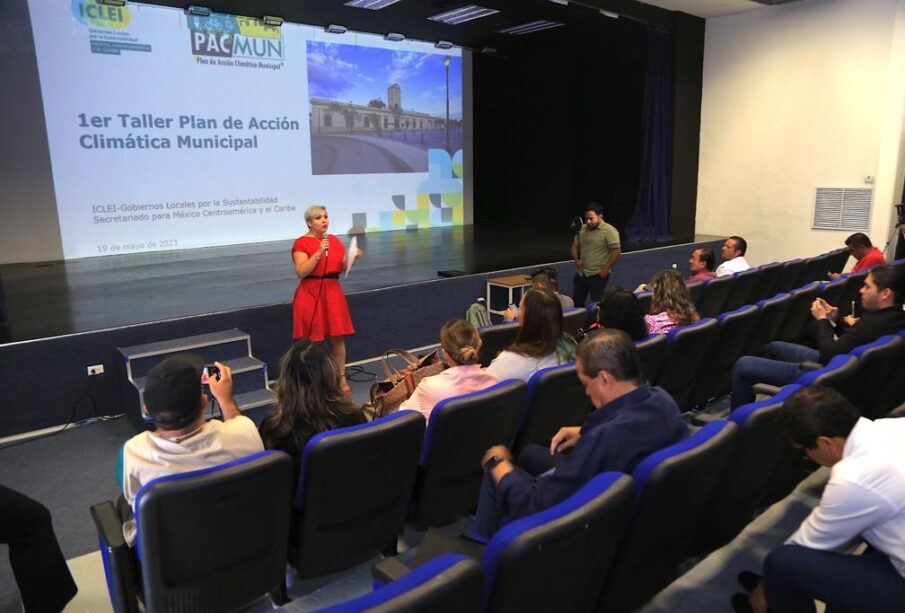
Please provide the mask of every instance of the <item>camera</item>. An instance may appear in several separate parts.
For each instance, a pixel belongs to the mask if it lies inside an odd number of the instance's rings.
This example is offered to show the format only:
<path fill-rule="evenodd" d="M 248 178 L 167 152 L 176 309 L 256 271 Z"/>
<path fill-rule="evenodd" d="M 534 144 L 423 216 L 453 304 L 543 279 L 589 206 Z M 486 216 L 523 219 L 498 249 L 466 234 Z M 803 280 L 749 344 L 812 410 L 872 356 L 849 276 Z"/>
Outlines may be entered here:
<path fill-rule="evenodd" d="M 210 379 L 215 377 L 219 382 L 221 376 L 219 367 L 214 364 L 204 365 L 203 371 L 202 382 L 203 383 L 207 384 Z"/>

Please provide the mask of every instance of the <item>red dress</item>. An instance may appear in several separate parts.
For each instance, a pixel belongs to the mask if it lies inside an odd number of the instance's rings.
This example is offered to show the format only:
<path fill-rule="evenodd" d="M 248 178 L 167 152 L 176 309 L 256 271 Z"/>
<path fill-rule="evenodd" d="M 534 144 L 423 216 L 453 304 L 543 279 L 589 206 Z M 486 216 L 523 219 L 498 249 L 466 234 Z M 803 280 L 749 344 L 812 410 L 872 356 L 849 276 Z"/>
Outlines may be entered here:
<path fill-rule="evenodd" d="M 326 336 L 335 336 L 355 334 L 347 302 L 338 278 L 322 278 L 326 275 L 341 272 L 345 249 L 341 242 L 333 235 L 328 235 L 329 250 L 320 260 L 310 274 L 301 280 L 295 292 L 293 306 L 293 339 L 307 338 L 313 341 L 323 341 Z M 321 241 L 313 236 L 302 236 L 294 242 L 292 252 L 300 251 L 311 257 L 317 252 Z"/>

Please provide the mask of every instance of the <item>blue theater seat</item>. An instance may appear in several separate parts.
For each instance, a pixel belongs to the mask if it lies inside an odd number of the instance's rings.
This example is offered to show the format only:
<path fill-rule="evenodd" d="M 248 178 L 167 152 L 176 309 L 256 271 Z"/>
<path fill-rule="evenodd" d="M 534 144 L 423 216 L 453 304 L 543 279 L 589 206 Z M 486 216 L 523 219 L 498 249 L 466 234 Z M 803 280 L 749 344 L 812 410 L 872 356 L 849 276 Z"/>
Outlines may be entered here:
<path fill-rule="evenodd" d="M 676 578 L 678 565 L 693 554 L 697 535 L 696 526 L 729 459 L 737 428 L 734 424 L 723 421 L 716 421 L 708 424 L 686 439 L 648 456 L 635 469 L 633 474 L 638 490 L 633 514 L 595 610 L 610 613 L 626 613 L 639 608 L 659 591 Z"/>
<path fill-rule="evenodd" d="M 760 309 L 760 317 L 758 326 L 753 336 L 753 340 L 748 347 L 748 354 L 757 356 L 762 353 L 766 344 L 774 339 L 788 314 L 791 306 L 791 295 L 787 293 L 781 293 L 771 298 L 759 301 L 756 306 Z"/>
<path fill-rule="evenodd" d="M 533 374 L 528 383 L 527 399 L 519 417 L 515 442 L 512 450 L 516 457 L 525 445 L 532 444 L 548 445 L 553 436 L 564 426 L 580 426 L 587 415 L 593 408 L 577 376 L 575 363 L 551 367 L 539 370 Z"/>
<path fill-rule="evenodd" d="M 753 298 L 757 293 L 757 287 L 760 282 L 762 272 L 756 268 L 746 270 L 733 274 L 734 281 L 731 285 L 729 293 L 721 309 L 721 313 L 735 310 L 754 301 Z"/>
<path fill-rule="evenodd" d="M 779 293 L 778 286 L 782 270 L 780 262 L 773 262 L 759 267 L 761 271 L 761 278 L 755 289 L 749 301 L 754 303 Z"/>
<path fill-rule="evenodd" d="M 447 524 L 472 511 L 476 503 L 483 473 L 480 463 L 485 451 L 493 445 L 502 444 L 511 447 L 519 414 L 525 403 L 528 388 L 523 381 L 507 380 L 481 391 L 447 399 L 437 404 L 432 412 L 420 456 L 420 465 L 413 502 L 410 511 L 410 520 L 418 530 Z"/>
<path fill-rule="evenodd" d="M 482 367 L 487 367 L 496 356 L 504 349 L 513 343 L 516 337 L 519 327 L 519 322 L 515 322 L 498 324 L 479 328 L 478 331 L 482 341 L 482 344 L 479 350 L 479 359 Z"/>
<path fill-rule="evenodd" d="M 739 357 L 748 353 L 760 321 L 760 309 L 754 305 L 746 305 L 736 310 L 718 315 L 717 320 L 719 330 L 713 348 L 699 370 L 699 375 L 688 401 L 690 405 L 699 405 L 728 391 L 732 367 Z"/>
<path fill-rule="evenodd" d="M 310 439 L 303 452 L 298 484 L 294 496 L 295 539 L 290 548 L 290 561 L 301 578 L 317 577 L 351 567 L 374 556 L 379 552 L 394 553 L 398 535 L 402 533 L 416 475 L 418 458 L 424 435 L 425 421 L 420 413 L 413 411 L 399 411 L 370 423 L 324 432 Z"/>
<path fill-rule="evenodd" d="M 735 279 L 731 276 L 724 276 L 711 279 L 705 283 L 697 303 L 697 310 L 702 318 L 715 317 L 723 311 L 723 306 L 725 303 Z"/>
<path fill-rule="evenodd" d="M 635 347 L 641 364 L 642 375 L 645 380 L 652 382 L 659 376 L 666 349 L 667 341 L 667 336 L 664 334 L 653 334 L 634 342 Z"/>
<path fill-rule="evenodd" d="M 627 522 L 635 497 L 634 483 L 629 476 L 616 472 L 607 472 L 596 476 L 566 500 L 540 512 L 515 520 L 501 528 L 485 546 L 435 531 L 429 532 L 421 548 L 409 563 L 415 565 L 423 558 L 440 551 L 462 551 L 480 559 L 485 573 L 485 580 L 481 611 L 500 613 L 532 611 L 587 611 L 592 610 Z M 389 578 L 409 570 L 397 560 L 386 560 L 374 567 L 377 578 Z"/>
<path fill-rule="evenodd" d="M 719 329 L 716 319 L 707 318 L 690 325 L 674 329 L 667 334 L 667 343 L 663 365 L 657 378 L 655 384 L 663 388 L 671 394 L 681 409 L 685 409 L 688 405 L 699 371 L 705 367 L 715 343 Z"/>
<path fill-rule="evenodd" d="M 794 384 L 783 387 L 777 395 L 762 401 L 741 406 L 729 415 L 728 421 L 736 424 L 738 431 L 727 466 L 711 495 L 698 524 L 700 528 L 700 539 L 696 553 L 704 554 L 720 547 L 735 537 L 751 520 L 759 509 L 770 485 L 777 483 L 775 478 L 789 454 L 791 447 L 776 423 L 776 417 L 785 399 L 802 387 Z"/>
<path fill-rule="evenodd" d="M 568 334 L 574 337 L 585 325 L 587 317 L 587 311 L 583 308 L 574 307 L 570 309 L 565 310 L 563 314 L 563 332 Z"/>
<path fill-rule="evenodd" d="M 817 282 L 813 282 L 790 292 L 790 303 L 784 315 L 781 319 L 780 324 L 775 330 L 770 340 L 779 340 L 791 342 L 795 342 L 799 340 L 806 325 L 812 318 L 810 311 L 811 304 L 818 295 L 821 285 Z"/>
<path fill-rule="evenodd" d="M 856 348 L 849 353 L 860 360 L 859 375 L 856 382 L 852 400 L 859 409 L 862 415 L 870 419 L 880 418 L 905 401 L 905 387 L 902 383 L 905 372 L 905 339 L 896 335 L 887 335 L 873 342 Z"/>
<path fill-rule="evenodd" d="M 408 613 L 459 613 L 479 610 L 482 595 L 483 581 L 483 570 L 478 562 L 463 554 L 444 554 L 425 563 L 397 580 L 356 599 L 324 609 L 319 609 L 319 613 L 357 613 L 366 611 L 376 613 L 404 611 Z M 292 610 L 291 604 L 287 609 Z"/>
<path fill-rule="evenodd" d="M 293 465 L 288 455 L 270 450 L 219 466 L 155 479 L 141 488 L 135 499 L 136 539 L 134 552 L 124 541 L 121 521 L 112 501 L 91 506 L 91 513 L 97 528 L 111 602 L 116 613 L 139 611 L 139 586 L 147 612 L 180 611 L 222 611 L 235 610 L 281 591 L 284 582 L 289 528 Z"/>

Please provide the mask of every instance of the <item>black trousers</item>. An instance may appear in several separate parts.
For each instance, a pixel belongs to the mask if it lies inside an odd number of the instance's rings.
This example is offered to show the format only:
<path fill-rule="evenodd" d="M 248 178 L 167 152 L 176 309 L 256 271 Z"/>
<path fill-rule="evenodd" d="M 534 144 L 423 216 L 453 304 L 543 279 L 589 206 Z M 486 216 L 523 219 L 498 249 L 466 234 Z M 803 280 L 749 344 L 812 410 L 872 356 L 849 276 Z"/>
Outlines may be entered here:
<path fill-rule="evenodd" d="M 575 306 L 583 308 L 589 294 L 592 302 L 599 302 L 601 299 L 608 283 L 610 275 L 603 279 L 598 275 L 584 276 L 581 272 L 577 272 L 574 277 L 573 282 L 573 298 Z"/>
<path fill-rule="evenodd" d="M 53 530 L 50 512 L 40 503 L 0 484 L 0 541 L 9 545 L 9 559 L 27 613 L 59 613 L 78 591 L 64 559 Z"/>

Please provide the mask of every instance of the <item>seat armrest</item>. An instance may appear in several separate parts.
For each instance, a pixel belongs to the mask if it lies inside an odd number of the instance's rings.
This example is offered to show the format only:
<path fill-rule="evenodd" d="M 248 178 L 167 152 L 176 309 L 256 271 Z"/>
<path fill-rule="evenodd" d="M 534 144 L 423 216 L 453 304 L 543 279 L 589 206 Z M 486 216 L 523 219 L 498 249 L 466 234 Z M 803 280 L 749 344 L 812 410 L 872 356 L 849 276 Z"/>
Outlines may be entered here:
<path fill-rule="evenodd" d="M 390 557 L 382 560 L 373 566 L 371 573 L 374 580 L 385 585 L 400 579 L 412 570 L 396 557 Z"/>
<path fill-rule="evenodd" d="M 93 505 L 90 509 L 91 515 L 96 527 L 100 543 L 101 553 L 104 563 L 110 597 L 113 608 L 117 613 L 138 613 L 138 599 L 134 557 L 131 547 L 127 544 L 123 535 L 123 524 L 112 501 Z"/>
<path fill-rule="evenodd" d="M 698 413 L 693 415 L 691 419 L 691 423 L 696 426 L 703 426 L 707 424 L 717 420 L 726 419 L 726 416 L 722 416 L 717 414 L 709 413 Z"/>
<path fill-rule="evenodd" d="M 770 397 L 777 395 L 780 391 L 782 387 L 770 385 L 763 383 L 756 383 L 752 388 L 755 397 L 763 396 Z"/>
<path fill-rule="evenodd" d="M 806 361 L 800 364 L 800 368 L 801 372 L 807 372 L 820 369 L 826 366 L 817 362 Z"/>

